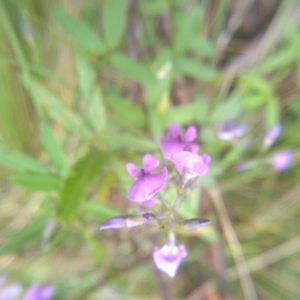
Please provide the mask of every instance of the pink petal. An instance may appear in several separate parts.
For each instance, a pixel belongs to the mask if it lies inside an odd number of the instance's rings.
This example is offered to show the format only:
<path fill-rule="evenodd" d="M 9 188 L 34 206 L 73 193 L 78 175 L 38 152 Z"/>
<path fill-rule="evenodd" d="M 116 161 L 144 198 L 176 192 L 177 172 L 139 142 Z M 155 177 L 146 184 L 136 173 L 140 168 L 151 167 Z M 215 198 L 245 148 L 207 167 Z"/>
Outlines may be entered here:
<path fill-rule="evenodd" d="M 153 198 L 144 201 L 140 204 L 146 208 L 152 208 L 155 204 L 156 200 L 154 196 Z"/>
<path fill-rule="evenodd" d="M 186 131 L 184 136 L 183 139 L 186 142 L 191 142 L 196 139 L 197 135 L 197 131 L 195 127 L 193 126 L 189 126 L 191 127 L 188 127 L 187 131 Z"/>
<path fill-rule="evenodd" d="M 127 194 L 127 197 L 132 201 L 139 202 L 143 202 L 147 200 L 149 200 L 157 193 L 161 190 L 167 180 L 168 172 L 166 168 L 163 168 L 161 171 L 155 174 L 147 174 L 143 177 L 134 182 L 132 186 L 130 188 Z"/>
<path fill-rule="evenodd" d="M 185 144 L 179 141 L 176 141 L 168 140 L 163 137 L 161 137 L 160 140 L 160 147 L 162 152 L 166 159 L 170 159 L 172 155 L 173 154 L 177 152 L 182 151 L 185 146 Z"/>
<path fill-rule="evenodd" d="M 176 153 L 172 155 L 171 160 L 174 164 L 179 173 L 181 174 L 185 173 L 192 176 L 204 176 L 207 174 L 208 170 L 208 162 L 210 161 L 210 157 L 208 155 L 204 154 L 201 156 L 194 153 L 189 152 L 185 151 L 181 151 Z"/>
<path fill-rule="evenodd" d="M 158 167 L 160 162 L 156 158 L 149 154 L 146 154 L 143 158 L 143 168 L 145 172 L 146 173 L 150 173 L 150 172 Z"/>
<path fill-rule="evenodd" d="M 132 178 L 137 179 L 139 178 L 139 173 L 140 173 L 135 164 L 131 162 L 130 162 L 126 164 L 126 169 L 128 173 Z"/>
<path fill-rule="evenodd" d="M 173 138 L 171 139 L 176 139 L 180 138 L 180 128 L 178 124 L 174 124 L 170 125 L 170 126 L 168 130 L 168 133 L 169 137 Z"/>

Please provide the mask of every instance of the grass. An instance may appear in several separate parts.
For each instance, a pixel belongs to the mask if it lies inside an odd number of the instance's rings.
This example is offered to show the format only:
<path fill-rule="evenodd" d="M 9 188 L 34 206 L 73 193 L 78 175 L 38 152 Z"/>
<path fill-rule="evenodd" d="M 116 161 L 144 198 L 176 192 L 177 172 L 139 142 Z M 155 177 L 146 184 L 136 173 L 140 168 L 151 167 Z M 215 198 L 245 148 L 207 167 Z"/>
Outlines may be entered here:
<path fill-rule="evenodd" d="M 9 277 L 8 282 L 19 282 L 24 289 L 35 282 L 50 284 L 55 287 L 54 299 L 271 299 L 296 299 L 300 297 L 296 286 L 300 276 L 298 223 L 299 219 L 299 132 L 299 21 L 296 12 L 300 9 L 296 1 L 285 1 L 277 5 L 265 4 L 249 10 L 244 2 L 238 8 L 234 1 L 202 2 L 191 0 L 151 1 L 117 0 L 73 2 L 32 1 L 18 3 L 12 1 L 0 2 L 0 31 L 2 38 L 0 49 L 0 182 L 1 190 L 0 213 L 0 270 Z M 136 206 L 126 199 L 126 192 L 131 182 L 125 171 L 125 163 L 130 160 L 139 164 L 143 155 L 148 152 L 162 159 L 157 140 L 172 123 L 197 126 L 201 153 L 208 153 L 212 158 L 210 173 L 195 186 L 195 190 L 182 206 L 181 216 L 210 218 L 213 224 L 193 233 L 178 232 L 178 242 L 186 245 L 189 254 L 182 264 L 175 279 L 171 280 L 155 269 L 151 256 L 153 246 L 163 244 L 167 231 L 145 227 L 99 232 L 99 224 L 110 217 L 136 212 Z M 249 127 L 246 136 L 251 142 L 245 147 L 239 139 L 232 143 L 219 140 L 216 131 L 219 123 L 232 119 Z M 291 166 L 282 172 L 276 172 L 269 163 L 272 155 L 284 149 L 290 149 L 293 155 Z M 269 150 L 262 151 L 261 146 L 267 129 L 277 123 L 282 123 L 282 133 Z M 253 163 L 254 167 L 241 172 L 235 168 L 244 161 Z M 172 202 L 175 191 L 169 190 L 167 195 Z"/>

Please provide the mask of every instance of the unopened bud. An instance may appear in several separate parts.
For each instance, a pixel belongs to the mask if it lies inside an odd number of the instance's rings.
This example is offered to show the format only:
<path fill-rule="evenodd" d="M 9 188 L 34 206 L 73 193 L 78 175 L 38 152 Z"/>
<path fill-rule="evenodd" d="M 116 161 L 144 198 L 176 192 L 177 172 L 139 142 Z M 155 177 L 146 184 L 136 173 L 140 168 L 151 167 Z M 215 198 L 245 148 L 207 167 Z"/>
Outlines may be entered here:
<path fill-rule="evenodd" d="M 211 221 L 207 219 L 194 218 L 192 219 L 187 220 L 182 223 L 182 228 L 187 231 L 191 231 L 196 230 L 199 228 L 209 224 Z"/>
<path fill-rule="evenodd" d="M 111 229 L 115 229 L 127 227 L 128 228 L 141 225 L 144 224 L 144 219 L 140 216 L 132 215 L 128 215 L 126 216 L 119 216 L 111 218 L 106 221 L 100 226 L 100 230 Z"/>

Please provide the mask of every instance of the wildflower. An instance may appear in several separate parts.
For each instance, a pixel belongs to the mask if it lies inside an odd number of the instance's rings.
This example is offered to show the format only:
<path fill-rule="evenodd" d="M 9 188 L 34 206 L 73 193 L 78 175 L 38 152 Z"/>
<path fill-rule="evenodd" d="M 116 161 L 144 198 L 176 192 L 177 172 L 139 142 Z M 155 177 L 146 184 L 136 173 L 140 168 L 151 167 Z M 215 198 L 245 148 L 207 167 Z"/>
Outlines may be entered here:
<path fill-rule="evenodd" d="M 151 200 L 154 196 L 156 194 L 161 190 L 165 183 L 167 179 L 168 173 L 167 168 L 164 167 L 160 172 L 152 174 L 150 172 L 158 167 L 159 161 L 150 154 L 146 154 L 143 158 L 143 168 L 140 170 L 137 169 L 136 165 L 130 162 L 126 164 L 127 171 L 131 177 L 135 179 L 135 181 L 129 190 L 127 194 L 128 198 L 132 201 L 139 202 L 143 202 L 147 200 Z"/>
<path fill-rule="evenodd" d="M 281 132 L 282 126 L 279 124 L 275 124 L 277 125 L 272 126 L 267 132 L 263 142 L 263 149 L 265 150 L 269 148 L 275 141 L 279 136 Z"/>
<path fill-rule="evenodd" d="M 194 218 L 193 219 L 185 220 L 182 224 L 182 229 L 184 229 L 186 231 L 191 231 L 199 229 L 199 228 L 207 225 L 211 223 L 211 221 L 206 219 Z"/>
<path fill-rule="evenodd" d="M 187 129 L 183 137 L 181 137 L 180 133 L 180 129 L 179 125 L 175 124 L 174 124 L 169 127 L 168 132 L 166 137 L 162 136 L 160 139 L 160 147 L 162 152 L 166 159 L 170 160 L 172 155 L 180 151 L 184 150 L 184 148 L 188 146 L 191 148 L 191 152 L 196 153 L 198 152 L 199 148 L 198 144 L 192 143 L 196 138 L 197 136 L 196 128 L 192 126 Z"/>
<path fill-rule="evenodd" d="M 217 129 L 217 133 L 218 137 L 222 140 L 226 140 L 228 141 L 233 140 L 244 135 L 245 134 L 247 129 L 246 126 L 238 126 L 235 122 L 231 121 L 227 121 L 220 124 Z"/>
<path fill-rule="evenodd" d="M 0 276 L 0 299 L 3 300 L 7 300 L 18 299 L 22 289 L 20 284 L 16 283 L 5 285 L 6 277 L 7 276 L 1 275 Z"/>
<path fill-rule="evenodd" d="M 172 278 L 174 278 L 176 274 L 178 268 L 181 262 L 183 257 L 187 255 L 186 249 L 185 249 L 184 245 L 181 245 L 177 247 L 176 245 L 165 245 L 161 248 L 155 247 L 153 254 L 154 263 L 158 269 L 159 270 L 164 272 L 167 274 Z"/>
<path fill-rule="evenodd" d="M 197 176 L 201 176 L 202 177 L 206 175 L 208 171 L 208 167 L 210 160 L 210 156 L 206 154 L 199 155 L 188 151 L 181 151 L 176 153 L 171 156 L 171 161 L 174 163 L 175 167 L 179 173 L 183 175 L 189 179 L 189 178 Z"/>
<path fill-rule="evenodd" d="M 32 284 L 28 289 L 23 299 L 21 300 L 47 300 L 51 298 L 53 294 L 53 287 L 49 286 L 44 286 L 36 284 Z"/>
<path fill-rule="evenodd" d="M 284 170 L 285 169 L 289 166 L 291 162 L 292 156 L 291 152 L 287 150 L 276 153 L 272 158 L 272 164 L 275 170 L 280 171 Z"/>

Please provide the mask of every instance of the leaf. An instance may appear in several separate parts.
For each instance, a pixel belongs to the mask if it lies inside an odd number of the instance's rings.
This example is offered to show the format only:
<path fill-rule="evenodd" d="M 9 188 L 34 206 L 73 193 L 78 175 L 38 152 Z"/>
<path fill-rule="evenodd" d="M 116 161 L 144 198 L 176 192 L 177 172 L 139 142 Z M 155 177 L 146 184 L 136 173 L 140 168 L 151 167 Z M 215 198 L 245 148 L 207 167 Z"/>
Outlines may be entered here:
<path fill-rule="evenodd" d="M 169 125 L 173 123 L 183 124 L 187 124 L 198 121 L 203 121 L 204 117 L 207 115 L 208 109 L 208 105 L 206 101 L 194 101 L 196 102 L 186 105 L 177 106 L 168 111 L 167 115 L 166 116 L 166 123 Z"/>
<path fill-rule="evenodd" d="M 67 219 L 71 217 L 77 210 L 78 206 L 84 195 L 86 189 L 89 183 L 97 177 L 100 171 L 101 167 L 104 163 L 107 158 L 107 153 L 101 152 L 89 152 L 81 159 L 74 166 L 72 171 L 67 179 L 63 188 L 60 195 L 58 210 L 57 212 L 60 217 Z"/>
<path fill-rule="evenodd" d="M 58 141 L 54 135 L 51 129 L 46 123 L 42 122 L 41 121 L 40 128 L 40 132 L 43 144 L 46 151 L 53 164 L 64 174 L 66 173 L 67 169 L 67 165 L 64 154 L 60 146 Z"/>
<path fill-rule="evenodd" d="M 24 172 L 31 171 L 39 173 L 47 173 L 48 171 L 46 167 L 38 161 L 32 157 L 30 156 L 9 148 L 4 145 L 0 143 L 0 162 L 4 165 L 13 170 L 20 173 Z"/>
<path fill-rule="evenodd" d="M 142 151 L 153 151 L 157 149 L 159 147 L 152 141 L 144 138 L 136 137 L 131 135 L 125 134 L 119 134 L 113 133 L 115 134 L 103 134 L 102 136 L 104 140 L 108 143 L 110 148 L 113 149 L 130 149 Z"/>
<path fill-rule="evenodd" d="M 188 76 L 205 82 L 209 82 L 215 80 L 217 76 L 217 72 L 215 68 L 214 69 L 212 65 L 205 64 L 190 58 L 186 57 L 181 57 L 175 61 L 175 67 L 177 71 L 180 74 Z"/>
<path fill-rule="evenodd" d="M 36 240 L 42 237 L 42 234 L 45 226 L 48 221 L 48 219 L 42 218 L 37 220 L 36 220 L 32 223 L 18 232 L 10 236 L 10 238 L 1 246 L 0 247 L 0 255 L 5 255 L 5 254 L 17 252 L 23 249 L 29 244 L 35 240 Z"/>
<path fill-rule="evenodd" d="M 46 107 L 47 111 L 52 118 L 56 120 L 70 130 L 74 131 L 78 134 L 80 134 L 87 137 L 90 133 L 85 125 L 79 115 L 77 115 L 68 107 L 63 103 L 63 101 L 49 91 L 40 83 L 29 76 L 24 75 L 21 77 L 24 85 L 29 93 L 33 99 Z"/>
<path fill-rule="evenodd" d="M 88 102 L 88 109 L 87 111 L 89 119 L 93 127 L 97 133 L 100 133 L 105 129 L 106 125 L 106 114 L 101 93 L 99 87 L 95 86 L 91 94 L 90 98 Z"/>
<path fill-rule="evenodd" d="M 266 124 L 266 128 L 269 128 L 279 123 L 280 115 L 280 104 L 278 98 L 274 97 L 273 99 L 268 99 L 270 100 L 266 103 L 265 116 Z"/>
<path fill-rule="evenodd" d="M 43 191 L 45 192 L 58 191 L 62 188 L 63 182 L 61 178 L 57 176 L 49 174 L 36 174 L 28 173 L 26 174 L 21 174 L 15 175 L 11 177 L 12 182 L 16 185 L 19 185 L 30 190 L 35 191 Z"/>
<path fill-rule="evenodd" d="M 123 54 L 119 53 L 118 53 L 116 54 L 115 54 L 110 57 L 110 61 L 114 68 L 118 70 L 121 74 L 133 80 L 145 85 L 151 85 L 155 83 L 156 79 L 154 75 L 149 69 L 147 66 L 140 62 L 135 61 Z"/>
<path fill-rule="evenodd" d="M 82 203 L 81 207 L 84 213 L 97 220 L 104 221 L 105 219 L 120 215 L 121 213 L 120 211 L 113 208 L 108 205 L 101 203 L 89 202 L 86 202 Z"/>
<path fill-rule="evenodd" d="M 116 113 L 117 117 L 127 124 L 128 124 L 134 127 L 144 127 L 146 124 L 146 116 L 143 110 L 136 105 L 131 104 L 128 99 L 123 99 L 119 97 L 109 97 L 106 102 L 109 107 Z"/>
<path fill-rule="evenodd" d="M 100 38 L 92 28 L 84 21 L 64 11 L 59 8 L 53 9 L 53 15 L 58 22 L 61 26 L 71 37 L 79 46 L 88 51 L 95 54 L 102 54 L 105 52 L 105 48 L 104 44 Z"/>
<path fill-rule="evenodd" d="M 120 41 L 121 38 L 126 28 L 126 20 L 129 0 L 105 0 L 104 5 L 103 17 L 104 25 L 103 23 L 104 31 L 104 35 L 107 46 L 111 49 L 116 47 Z"/>
<path fill-rule="evenodd" d="M 209 119 L 213 123 L 218 123 L 230 120 L 236 119 L 242 113 L 243 109 L 240 98 L 234 97 L 217 105 L 213 110 Z"/>

